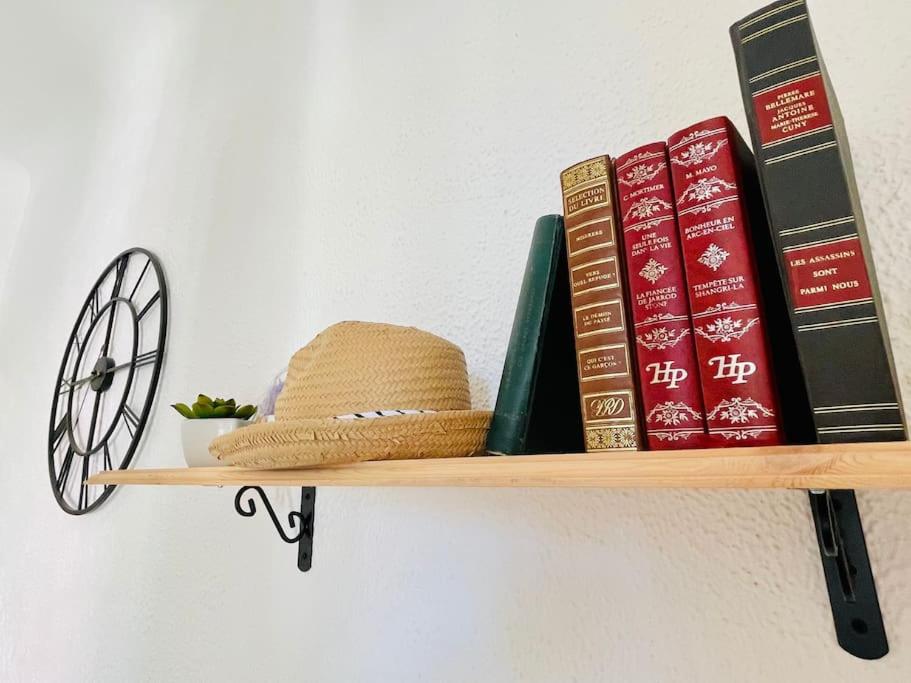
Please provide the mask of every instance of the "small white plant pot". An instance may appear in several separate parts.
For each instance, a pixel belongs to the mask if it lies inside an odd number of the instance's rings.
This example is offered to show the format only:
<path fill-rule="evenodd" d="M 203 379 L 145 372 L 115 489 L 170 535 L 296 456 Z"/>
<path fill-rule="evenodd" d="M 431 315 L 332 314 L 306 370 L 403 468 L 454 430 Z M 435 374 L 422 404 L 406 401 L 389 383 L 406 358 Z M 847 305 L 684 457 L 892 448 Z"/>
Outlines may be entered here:
<path fill-rule="evenodd" d="M 233 418 L 211 418 L 209 419 L 185 419 L 181 426 L 181 440 L 185 461 L 189 467 L 201 467 L 224 466 L 222 462 L 210 454 L 208 448 L 211 441 L 217 437 L 235 430 L 248 424 L 248 420 Z"/>

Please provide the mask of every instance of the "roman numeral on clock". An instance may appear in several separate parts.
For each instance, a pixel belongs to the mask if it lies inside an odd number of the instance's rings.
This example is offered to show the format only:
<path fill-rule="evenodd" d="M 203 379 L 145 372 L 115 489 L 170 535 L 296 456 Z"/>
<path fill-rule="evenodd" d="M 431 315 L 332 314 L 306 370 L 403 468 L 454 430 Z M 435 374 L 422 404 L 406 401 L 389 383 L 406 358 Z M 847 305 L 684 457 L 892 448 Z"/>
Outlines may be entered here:
<path fill-rule="evenodd" d="M 79 497 L 77 504 L 77 509 L 82 510 L 86 508 L 89 502 L 88 500 L 89 494 L 86 483 L 86 480 L 89 476 L 89 465 L 90 457 L 83 457 L 82 475 L 80 485 Z"/>
<path fill-rule="evenodd" d="M 135 358 L 134 367 L 139 367 L 154 363 L 158 357 L 158 350 L 156 349 L 140 354 Z"/>
<path fill-rule="evenodd" d="M 141 320 L 153 305 L 155 303 L 159 300 L 160 296 L 160 291 L 155 293 L 137 315 L 137 319 Z"/>
<path fill-rule="evenodd" d="M 125 404 L 122 413 L 126 427 L 131 437 L 134 436 L 139 425 L 140 419 L 130 407 L 131 406 Z"/>
<path fill-rule="evenodd" d="M 56 451 L 60 444 L 64 436 L 68 433 L 69 415 L 64 415 L 53 432 L 52 437 L 52 451 Z"/>
<path fill-rule="evenodd" d="M 69 446 L 61 464 L 61 468 L 56 479 L 56 486 L 58 490 L 63 491 L 67 481 L 75 453 L 72 447 Z"/>

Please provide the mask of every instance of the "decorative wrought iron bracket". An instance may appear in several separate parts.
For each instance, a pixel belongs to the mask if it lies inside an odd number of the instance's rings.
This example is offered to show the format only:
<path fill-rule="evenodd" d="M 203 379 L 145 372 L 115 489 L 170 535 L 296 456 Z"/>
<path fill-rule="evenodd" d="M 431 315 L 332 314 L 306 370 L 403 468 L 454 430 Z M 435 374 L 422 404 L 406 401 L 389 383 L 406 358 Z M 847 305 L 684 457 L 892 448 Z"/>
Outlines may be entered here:
<path fill-rule="evenodd" d="M 889 649 L 855 495 L 853 490 L 811 490 L 809 494 L 812 512 L 839 645 L 850 654 L 863 659 L 878 659 L 887 654 Z"/>
<path fill-rule="evenodd" d="M 300 512 L 292 511 L 288 513 L 288 522 L 291 532 L 298 531 L 292 536 L 285 532 L 267 496 L 260 486 L 244 486 L 238 490 L 234 500 L 235 511 L 245 517 L 253 517 L 257 512 L 255 498 L 251 495 L 244 500 L 244 495 L 251 492 L 258 493 L 281 539 L 286 543 L 298 545 L 298 553 L 297 566 L 300 571 L 305 572 L 311 568 L 316 488 L 310 487 L 301 487 L 301 493 Z"/>

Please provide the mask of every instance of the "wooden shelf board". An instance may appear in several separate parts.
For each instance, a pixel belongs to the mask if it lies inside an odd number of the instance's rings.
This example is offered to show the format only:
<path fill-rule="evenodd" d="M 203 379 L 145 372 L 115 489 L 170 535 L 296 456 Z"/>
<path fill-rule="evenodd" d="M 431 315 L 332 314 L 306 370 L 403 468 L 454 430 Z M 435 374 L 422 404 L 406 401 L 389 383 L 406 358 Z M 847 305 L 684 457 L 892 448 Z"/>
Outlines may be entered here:
<path fill-rule="evenodd" d="M 305 469 L 262 470 L 233 467 L 115 470 L 97 474 L 88 479 L 88 484 L 241 486 L 246 485 L 278 486 L 415 487 L 560 487 L 641 488 L 894 489 L 911 488 L 911 442 L 888 442 L 884 443 L 842 444 L 608 454 L 574 454 L 379 461 Z"/>

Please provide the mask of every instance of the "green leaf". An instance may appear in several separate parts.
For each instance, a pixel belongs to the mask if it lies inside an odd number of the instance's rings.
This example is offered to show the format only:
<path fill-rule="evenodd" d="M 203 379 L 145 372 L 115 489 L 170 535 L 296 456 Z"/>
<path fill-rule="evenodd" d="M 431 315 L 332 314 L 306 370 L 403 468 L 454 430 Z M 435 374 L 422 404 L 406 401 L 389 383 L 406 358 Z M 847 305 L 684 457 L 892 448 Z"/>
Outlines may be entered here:
<path fill-rule="evenodd" d="M 231 417 L 234 413 L 234 407 L 226 405 L 221 405 L 214 408 L 212 412 L 212 418 L 226 418 Z"/>
<path fill-rule="evenodd" d="M 231 398 L 232 399 L 228 399 L 225 403 L 226 405 L 235 406 L 236 406 L 236 402 L 235 399 Z"/>
<path fill-rule="evenodd" d="M 212 402 L 213 407 L 217 407 L 226 405 L 226 402 L 221 398 L 217 398 Z"/>
<path fill-rule="evenodd" d="M 212 399 L 204 394 L 200 393 L 197 398 L 197 403 L 206 405 L 210 405 L 213 403 Z"/>
<path fill-rule="evenodd" d="M 234 417 L 241 419 L 247 419 L 251 417 L 256 411 L 256 407 L 249 405 L 244 405 L 236 409 Z"/>
<path fill-rule="evenodd" d="M 172 406 L 179 414 L 188 419 L 194 419 L 195 415 L 190 407 L 183 403 L 172 404 Z"/>
<path fill-rule="evenodd" d="M 192 407 L 193 412 L 197 418 L 209 418 L 213 417 L 214 408 L 209 404 L 199 402 L 195 402 Z"/>

